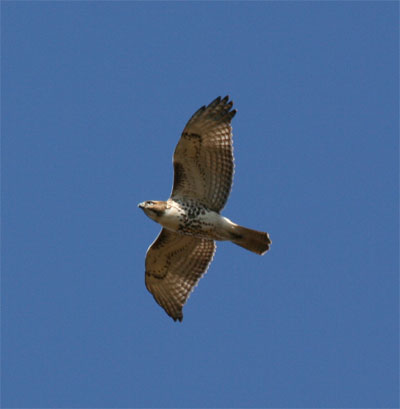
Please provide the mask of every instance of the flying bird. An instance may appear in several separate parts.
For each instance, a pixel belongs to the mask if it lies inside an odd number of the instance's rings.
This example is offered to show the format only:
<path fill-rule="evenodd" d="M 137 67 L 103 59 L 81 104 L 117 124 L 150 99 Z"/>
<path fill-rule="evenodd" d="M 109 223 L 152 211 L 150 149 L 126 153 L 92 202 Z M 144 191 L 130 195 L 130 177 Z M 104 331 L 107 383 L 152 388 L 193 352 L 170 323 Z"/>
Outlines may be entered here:
<path fill-rule="evenodd" d="M 232 110 L 233 103 L 228 96 L 224 98 L 218 97 L 207 106 L 202 107 L 194 113 L 186 125 L 173 155 L 174 179 L 171 195 L 167 201 L 145 201 L 138 205 L 148 217 L 162 225 L 162 230 L 147 251 L 145 265 L 145 285 L 158 303 L 174 321 L 183 319 L 183 307 L 197 283 L 206 272 L 213 258 L 216 247 L 215 240 L 230 241 L 250 251 L 262 255 L 269 249 L 271 242 L 268 233 L 254 230 L 236 224 L 220 214 L 227 201 L 233 182 L 234 164 L 231 119 L 236 115 L 236 110 Z"/>

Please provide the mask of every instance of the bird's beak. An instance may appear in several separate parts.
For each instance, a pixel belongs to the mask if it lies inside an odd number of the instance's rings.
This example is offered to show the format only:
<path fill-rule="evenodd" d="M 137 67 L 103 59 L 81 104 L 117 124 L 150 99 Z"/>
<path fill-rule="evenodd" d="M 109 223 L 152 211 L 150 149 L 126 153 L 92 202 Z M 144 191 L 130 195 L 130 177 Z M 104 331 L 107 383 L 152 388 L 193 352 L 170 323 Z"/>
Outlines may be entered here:
<path fill-rule="evenodd" d="M 138 204 L 138 207 L 142 209 L 145 207 L 145 203 L 143 202 L 142 202 Z"/>

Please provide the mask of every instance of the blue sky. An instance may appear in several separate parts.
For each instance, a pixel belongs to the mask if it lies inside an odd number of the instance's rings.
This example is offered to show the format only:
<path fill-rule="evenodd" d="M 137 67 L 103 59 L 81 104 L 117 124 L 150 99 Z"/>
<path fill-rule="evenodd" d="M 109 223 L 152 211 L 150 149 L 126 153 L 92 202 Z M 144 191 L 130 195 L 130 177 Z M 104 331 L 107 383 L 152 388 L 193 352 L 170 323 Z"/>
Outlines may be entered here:
<path fill-rule="evenodd" d="M 2 149 L 2 406 L 11 408 L 200 407 L 303 407 L 368 408 L 398 407 L 398 288 L 398 106 L 398 2 L 149 2 L 1 2 Z M 168 198 L 173 180 L 171 157 L 185 123 L 197 108 L 226 93 L 232 97 L 238 112 L 233 121 L 236 168 L 233 190 L 223 215 L 246 226 L 268 231 L 273 242 L 270 252 L 262 258 L 229 243 L 219 243 L 215 260 L 184 308 L 184 322 L 174 324 L 144 287 L 144 261 L 146 250 L 160 229 L 135 206 L 143 200 Z"/>

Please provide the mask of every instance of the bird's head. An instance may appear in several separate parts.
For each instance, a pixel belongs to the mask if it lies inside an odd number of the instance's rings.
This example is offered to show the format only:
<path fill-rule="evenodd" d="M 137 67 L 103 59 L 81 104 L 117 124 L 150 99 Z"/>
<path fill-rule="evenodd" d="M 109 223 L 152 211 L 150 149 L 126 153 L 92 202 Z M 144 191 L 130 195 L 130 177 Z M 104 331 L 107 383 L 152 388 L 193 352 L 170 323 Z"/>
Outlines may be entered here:
<path fill-rule="evenodd" d="M 146 201 L 138 204 L 138 207 L 142 209 L 148 217 L 156 221 L 161 217 L 167 207 L 166 202 L 162 201 Z"/>

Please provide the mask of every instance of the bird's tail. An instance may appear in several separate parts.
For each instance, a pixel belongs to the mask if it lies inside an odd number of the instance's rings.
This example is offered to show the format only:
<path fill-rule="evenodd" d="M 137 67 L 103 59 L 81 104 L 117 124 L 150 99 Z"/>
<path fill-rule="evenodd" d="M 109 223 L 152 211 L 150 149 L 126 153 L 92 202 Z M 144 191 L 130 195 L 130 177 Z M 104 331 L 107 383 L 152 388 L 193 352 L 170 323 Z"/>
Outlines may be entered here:
<path fill-rule="evenodd" d="M 268 233 L 255 230 L 251 229 L 238 225 L 234 225 L 232 230 L 230 231 L 231 237 L 231 241 L 236 244 L 248 250 L 261 255 L 268 251 L 271 243 Z"/>

